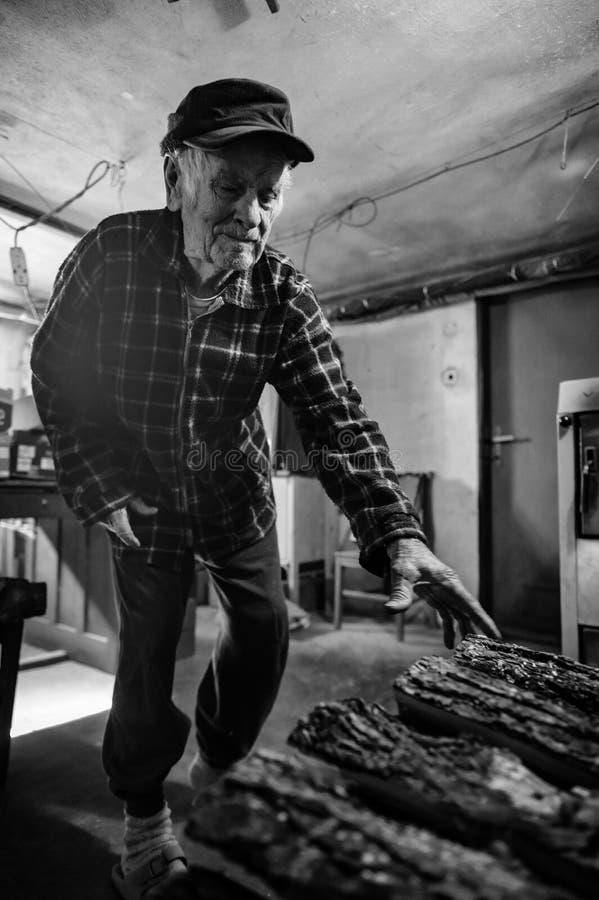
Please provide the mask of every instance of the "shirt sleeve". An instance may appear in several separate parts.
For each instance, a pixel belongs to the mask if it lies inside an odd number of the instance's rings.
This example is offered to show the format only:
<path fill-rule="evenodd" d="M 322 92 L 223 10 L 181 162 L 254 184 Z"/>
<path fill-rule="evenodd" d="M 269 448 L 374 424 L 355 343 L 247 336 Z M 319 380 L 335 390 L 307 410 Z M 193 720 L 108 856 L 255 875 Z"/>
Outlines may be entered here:
<path fill-rule="evenodd" d="M 126 505 L 133 492 L 126 490 L 126 474 L 118 460 L 115 439 L 119 427 L 105 408 L 98 390 L 95 360 L 96 335 L 99 315 L 98 295 L 102 280 L 103 263 L 99 235 L 94 231 L 86 235 L 65 261 L 58 273 L 48 310 L 33 340 L 31 364 L 33 393 L 39 414 L 52 446 L 59 488 L 66 501 L 82 524 L 90 525 L 106 517 L 113 511 Z"/>
<path fill-rule="evenodd" d="M 388 447 L 377 423 L 367 415 L 360 396 L 354 385 L 344 377 L 338 357 L 334 349 L 332 332 L 310 287 L 307 283 L 289 305 L 289 311 L 280 347 L 270 380 L 292 412 L 308 457 L 329 497 L 347 516 L 360 549 L 360 563 L 370 571 L 383 577 L 389 567 L 385 546 L 398 538 L 417 538 L 426 542 L 418 517 L 409 499 L 401 489 L 398 475 L 393 465 Z"/>

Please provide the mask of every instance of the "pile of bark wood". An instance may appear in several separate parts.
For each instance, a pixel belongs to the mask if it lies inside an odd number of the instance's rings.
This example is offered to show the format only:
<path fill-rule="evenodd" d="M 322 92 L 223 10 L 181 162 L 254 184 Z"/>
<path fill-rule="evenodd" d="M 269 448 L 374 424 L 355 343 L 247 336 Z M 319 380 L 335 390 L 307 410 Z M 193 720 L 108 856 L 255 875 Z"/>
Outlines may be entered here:
<path fill-rule="evenodd" d="M 257 874 L 285 900 L 388 900 L 434 898 L 449 900 L 505 900 L 520 897 L 530 900 L 569 900 L 573 894 L 537 880 L 505 847 L 491 851 L 459 844 L 424 827 L 377 813 L 348 790 L 337 772 L 312 770 L 305 762 L 293 757 L 260 752 L 231 773 L 220 787 L 209 791 L 187 827 L 189 836 L 200 842 L 217 846 L 229 857 Z"/>
<path fill-rule="evenodd" d="M 599 793 L 580 787 L 564 790 L 532 773 L 512 751 L 485 743 L 467 732 L 457 738 L 426 733 L 375 704 L 353 699 L 337 703 L 321 704 L 297 724 L 289 739 L 294 746 L 340 767 L 349 793 L 386 815 L 411 820 L 472 846 L 495 847 L 497 840 L 508 845 L 511 851 L 543 877 L 552 877 L 589 896 L 594 896 L 599 882 Z"/>
<path fill-rule="evenodd" d="M 257 753 L 210 790 L 187 826 L 189 836 L 258 880 L 254 892 L 236 895 L 233 887 L 221 897 L 243 900 L 266 897 L 290 900 L 398 900 L 428 898 L 451 900 L 499 900 L 517 897 L 548 900 L 596 897 L 599 878 L 599 747 L 598 672 L 564 658 L 473 637 L 464 641 L 451 660 L 433 657 L 420 660 L 394 682 L 399 714 L 359 699 L 320 704 L 297 724 L 288 740 L 302 755 Z M 200 870 L 192 868 L 179 896 L 183 900 L 202 896 Z"/>

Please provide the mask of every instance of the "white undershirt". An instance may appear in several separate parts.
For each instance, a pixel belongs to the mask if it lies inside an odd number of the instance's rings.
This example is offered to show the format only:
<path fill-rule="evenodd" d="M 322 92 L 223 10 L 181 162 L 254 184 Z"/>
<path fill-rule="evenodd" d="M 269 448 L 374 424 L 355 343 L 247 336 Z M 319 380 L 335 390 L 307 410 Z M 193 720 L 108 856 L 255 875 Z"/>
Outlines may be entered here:
<path fill-rule="evenodd" d="M 190 320 L 204 316 L 212 312 L 224 304 L 224 302 L 221 296 L 218 294 L 208 298 L 201 298 L 194 296 L 186 287 L 186 290 Z"/>

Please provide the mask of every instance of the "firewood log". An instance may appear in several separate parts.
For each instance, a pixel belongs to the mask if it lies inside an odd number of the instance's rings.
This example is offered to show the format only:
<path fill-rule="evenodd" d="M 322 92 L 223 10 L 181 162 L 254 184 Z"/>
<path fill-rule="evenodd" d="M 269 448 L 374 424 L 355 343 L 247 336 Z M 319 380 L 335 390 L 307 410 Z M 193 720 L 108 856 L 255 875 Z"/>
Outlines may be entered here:
<path fill-rule="evenodd" d="M 512 751 L 488 745 L 471 735 L 444 737 L 423 733 L 377 705 L 355 698 L 338 702 L 321 703 L 299 721 L 289 737 L 290 745 L 341 767 L 348 791 L 372 807 L 391 816 L 410 819 L 445 835 L 475 845 L 489 845 L 499 838 L 508 842 L 514 852 L 542 873 L 553 872 L 554 877 L 594 898 L 599 880 L 599 793 L 581 789 L 562 791 L 533 774 Z"/>
<path fill-rule="evenodd" d="M 553 783 L 569 786 L 599 787 L 599 716 L 582 711 L 579 707 L 536 690 L 518 686 L 515 674 L 511 679 L 494 677 L 476 668 L 460 664 L 454 659 L 427 657 L 418 661 L 395 680 L 394 689 L 400 711 L 427 727 L 450 733 L 472 732 L 481 736 L 488 742 L 513 749 L 527 765 Z"/>
<path fill-rule="evenodd" d="M 289 756 L 260 752 L 239 766 L 203 796 L 202 806 L 189 821 L 186 834 L 193 839 L 218 848 L 229 858 L 255 872 L 287 900 L 421 900 L 428 898 L 451 900 L 512 900 L 516 897 L 531 900 L 573 900 L 573 893 L 537 880 L 505 848 L 493 854 L 440 837 L 429 830 L 380 816 L 351 798 L 335 774 L 310 769 L 305 762 Z"/>
<path fill-rule="evenodd" d="M 483 636 L 468 635 L 455 651 L 453 658 L 459 665 L 485 673 L 521 688 L 534 691 L 538 696 L 574 707 L 593 716 L 599 716 L 599 669 L 588 666 L 561 655 L 529 649 L 513 644 L 496 642 Z"/>

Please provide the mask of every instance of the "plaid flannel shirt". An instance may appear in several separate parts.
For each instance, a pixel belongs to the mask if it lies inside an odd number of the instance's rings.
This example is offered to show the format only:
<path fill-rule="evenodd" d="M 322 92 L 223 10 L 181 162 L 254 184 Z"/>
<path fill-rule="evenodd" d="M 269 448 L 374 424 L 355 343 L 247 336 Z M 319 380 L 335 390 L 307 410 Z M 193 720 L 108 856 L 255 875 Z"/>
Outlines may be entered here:
<path fill-rule="evenodd" d="M 183 237 L 179 214 L 155 209 L 112 216 L 87 233 L 61 266 L 47 313 L 35 336 L 32 357 L 33 391 L 40 415 L 53 446 L 59 489 L 83 525 L 97 523 L 138 495 L 159 508 L 156 517 L 132 516 L 132 527 L 142 543 L 139 552 L 147 562 L 178 568 L 185 548 L 191 546 L 205 559 L 216 559 L 262 538 L 274 524 L 275 516 L 267 440 L 257 404 L 265 382 L 270 382 L 292 411 L 309 458 L 329 496 L 348 517 L 361 551 L 362 564 L 381 575 L 388 564 L 384 545 L 399 537 L 424 537 L 413 507 L 401 490 L 385 442 L 376 423 L 367 416 L 356 388 L 344 378 L 329 328 L 309 283 L 285 256 L 268 247 L 254 267 L 230 280 L 221 295 L 223 305 L 204 316 L 190 320 L 183 275 Z M 124 547 L 114 538 L 117 555 Z"/>

